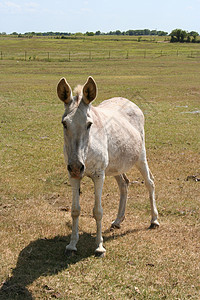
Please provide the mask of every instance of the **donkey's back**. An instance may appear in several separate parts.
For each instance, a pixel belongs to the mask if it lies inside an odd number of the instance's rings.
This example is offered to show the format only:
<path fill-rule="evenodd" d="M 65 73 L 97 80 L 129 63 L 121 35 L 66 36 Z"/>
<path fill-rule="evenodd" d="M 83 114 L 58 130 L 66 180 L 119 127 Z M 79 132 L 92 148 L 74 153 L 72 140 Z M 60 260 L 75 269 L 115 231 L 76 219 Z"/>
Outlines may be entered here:
<path fill-rule="evenodd" d="M 115 97 L 104 101 L 97 107 L 100 112 L 108 114 L 109 119 L 111 115 L 113 119 L 121 118 L 117 120 L 120 122 L 124 118 L 142 134 L 143 134 L 144 124 L 144 117 L 143 113 L 139 107 L 128 99 L 120 97 Z"/>
<path fill-rule="evenodd" d="M 108 149 L 107 147 L 109 163 L 105 171 L 106 175 L 110 175 L 115 176 L 127 172 L 139 159 L 142 151 L 144 140 L 144 116 L 142 112 L 139 107 L 130 101 L 124 98 L 116 97 L 111 99 L 103 101 L 98 107 L 94 108 L 99 115 L 102 123 L 104 127 L 105 133 L 107 137 L 107 141 Z"/>

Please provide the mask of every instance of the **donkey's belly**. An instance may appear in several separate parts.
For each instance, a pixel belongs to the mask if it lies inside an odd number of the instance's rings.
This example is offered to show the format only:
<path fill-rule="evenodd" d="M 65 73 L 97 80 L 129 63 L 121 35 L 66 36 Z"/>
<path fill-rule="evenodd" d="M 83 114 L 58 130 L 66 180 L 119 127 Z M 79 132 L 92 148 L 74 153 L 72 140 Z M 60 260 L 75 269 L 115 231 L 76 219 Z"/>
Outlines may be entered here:
<path fill-rule="evenodd" d="M 124 156 L 123 155 L 116 161 L 111 161 L 107 168 L 106 167 L 105 174 L 107 176 L 114 176 L 128 172 L 134 165 L 138 160 L 139 159 L 139 155 L 131 157 L 128 159 Z"/>

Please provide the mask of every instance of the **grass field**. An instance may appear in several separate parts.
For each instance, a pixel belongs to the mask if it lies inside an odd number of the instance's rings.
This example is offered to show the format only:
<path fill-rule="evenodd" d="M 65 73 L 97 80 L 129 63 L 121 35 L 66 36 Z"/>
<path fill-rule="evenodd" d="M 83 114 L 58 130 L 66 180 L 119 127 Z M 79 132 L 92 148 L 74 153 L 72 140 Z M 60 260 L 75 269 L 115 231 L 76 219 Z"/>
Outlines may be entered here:
<path fill-rule="evenodd" d="M 0 49 L 3 53 L 0 65 L 0 169 L 1 265 L 0 280 L 1 284 L 0 299 L 183 299 L 200 299 L 200 182 L 194 179 L 200 178 L 200 84 L 200 56 L 191 54 L 200 51 L 200 44 L 182 44 L 177 45 L 163 42 L 139 42 L 131 40 L 99 39 L 95 37 L 82 40 L 28 39 L 0 38 Z M 109 231 L 110 226 L 117 213 L 119 193 L 114 178 L 106 178 L 103 193 L 103 233 L 107 254 L 104 259 L 96 259 L 93 254 L 95 247 L 95 222 L 92 217 L 93 199 L 93 183 L 85 177 L 82 183 L 80 229 L 80 240 L 78 244 L 78 254 L 71 258 L 65 257 L 64 251 L 71 235 L 71 193 L 62 153 L 63 137 L 61 122 L 63 107 L 56 94 L 56 85 L 60 78 L 65 76 L 72 87 L 79 83 L 83 84 L 89 75 L 93 76 L 98 86 L 98 97 L 93 105 L 113 96 L 123 96 L 138 104 L 145 114 L 146 145 L 149 164 L 155 178 L 157 204 L 159 212 L 161 228 L 151 231 L 147 230 L 150 223 L 150 206 L 147 192 L 140 174 L 134 169 L 127 174 L 132 183 L 129 190 L 126 218 L 119 230 Z M 64 54 L 69 52 L 78 54 L 86 52 L 87 56 L 78 55 L 64 59 Z M 105 50 L 105 56 L 88 56 L 89 51 L 102 54 Z M 111 56 L 113 50 L 121 52 L 122 55 Z M 142 55 L 133 55 L 132 49 L 137 50 Z M 50 60 L 46 59 L 46 52 L 50 52 Z M 126 59 L 128 49 L 130 54 Z M 27 50 L 26 61 L 24 55 Z M 111 50 L 110 60 L 108 54 Z"/>
<path fill-rule="evenodd" d="M 44 38 L 31 38 L 1 37 L 0 50 L 0 60 L 7 60 L 48 61 L 60 62 L 94 60 L 124 59 L 143 58 L 149 57 L 153 58 L 157 58 L 161 56 L 169 56 L 200 57 L 200 48 L 199 44 L 188 43 L 180 44 L 173 44 L 169 43 L 169 37 L 142 37 L 141 41 L 137 43 L 138 37 L 122 36 L 112 36 L 88 37 L 82 36 L 84 37 L 78 37 L 66 39 Z"/>

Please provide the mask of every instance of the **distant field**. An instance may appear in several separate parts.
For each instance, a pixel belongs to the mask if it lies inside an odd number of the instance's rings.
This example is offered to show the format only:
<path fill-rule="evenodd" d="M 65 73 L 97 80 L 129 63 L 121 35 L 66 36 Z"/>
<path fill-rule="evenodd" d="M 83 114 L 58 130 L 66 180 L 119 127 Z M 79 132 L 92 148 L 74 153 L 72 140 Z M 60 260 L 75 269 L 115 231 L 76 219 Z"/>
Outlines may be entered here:
<path fill-rule="evenodd" d="M 199 44 L 188 43 L 180 44 L 181 43 L 173 44 L 169 43 L 169 37 L 148 37 L 112 36 L 88 37 L 82 36 L 84 37 L 78 37 L 62 39 L 48 38 L 18 38 L 14 37 L 10 38 L 6 37 L 0 39 L 0 52 L 1 56 L 0 59 L 4 60 L 25 60 L 29 61 L 33 60 L 42 61 L 40 60 L 49 61 L 82 61 L 87 60 L 132 59 L 136 57 L 144 58 L 149 57 L 156 58 L 162 56 L 171 56 L 196 57 L 200 58 L 200 48 Z"/>
<path fill-rule="evenodd" d="M 137 38 L 124 39 L 116 37 L 110 38 L 58 39 L 37 38 L 27 39 L 0 37 L 0 164 L 1 270 L 0 281 L 2 285 L 0 295 L 1 299 L 173 299 L 200 299 L 200 180 L 200 130 L 200 44 L 170 44 L 162 39 L 137 42 Z M 70 214 L 71 194 L 62 153 L 63 139 L 61 120 L 63 105 L 56 96 L 56 85 L 60 78 L 65 76 L 72 87 L 84 83 L 89 75 L 93 76 L 98 86 L 98 97 L 93 105 L 115 96 L 123 96 L 138 104 L 145 113 L 145 123 L 147 152 L 150 168 L 155 177 L 157 200 L 161 226 L 157 231 L 147 231 L 150 220 L 150 207 L 147 193 L 140 175 L 134 168 L 128 175 L 131 181 L 138 181 L 130 185 L 126 218 L 120 229 L 110 232 L 109 228 L 116 215 L 119 195 L 116 183 L 113 178 L 106 178 L 103 194 L 103 234 L 108 255 L 102 260 L 96 259 L 93 254 L 95 247 L 95 222 L 92 217 L 93 199 L 93 184 L 88 178 L 83 179 L 81 199 L 80 236 L 77 256 L 70 259 L 65 257 L 64 250 L 70 238 L 71 230 L 71 218 Z"/>

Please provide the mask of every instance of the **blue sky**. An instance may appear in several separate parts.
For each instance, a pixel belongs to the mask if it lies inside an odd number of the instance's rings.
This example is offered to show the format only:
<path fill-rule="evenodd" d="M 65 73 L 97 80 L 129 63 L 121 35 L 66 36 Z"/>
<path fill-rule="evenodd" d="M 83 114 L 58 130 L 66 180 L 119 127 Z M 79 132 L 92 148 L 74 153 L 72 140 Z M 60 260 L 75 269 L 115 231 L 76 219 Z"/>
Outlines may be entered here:
<path fill-rule="evenodd" d="M 193 30 L 200 33 L 200 0 L 168 0 L 164 1 L 160 0 L 107 0 L 70 0 L 72 1 L 64 0 L 53 1 L 41 0 L 32 0 L 28 1 L 22 0 L 0 0 L 0 32 L 11 33 L 15 31 L 21 33 L 33 31 L 35 32 L 58 31 L 76 33 L 74 32 L 98 31 L 107 32 L 111 30 L 118 30 L 125 31 L 131 29 L 152 29 L 163 30 L 169 32 L 176 28 L 180 28 L 189 31 Z"/>

